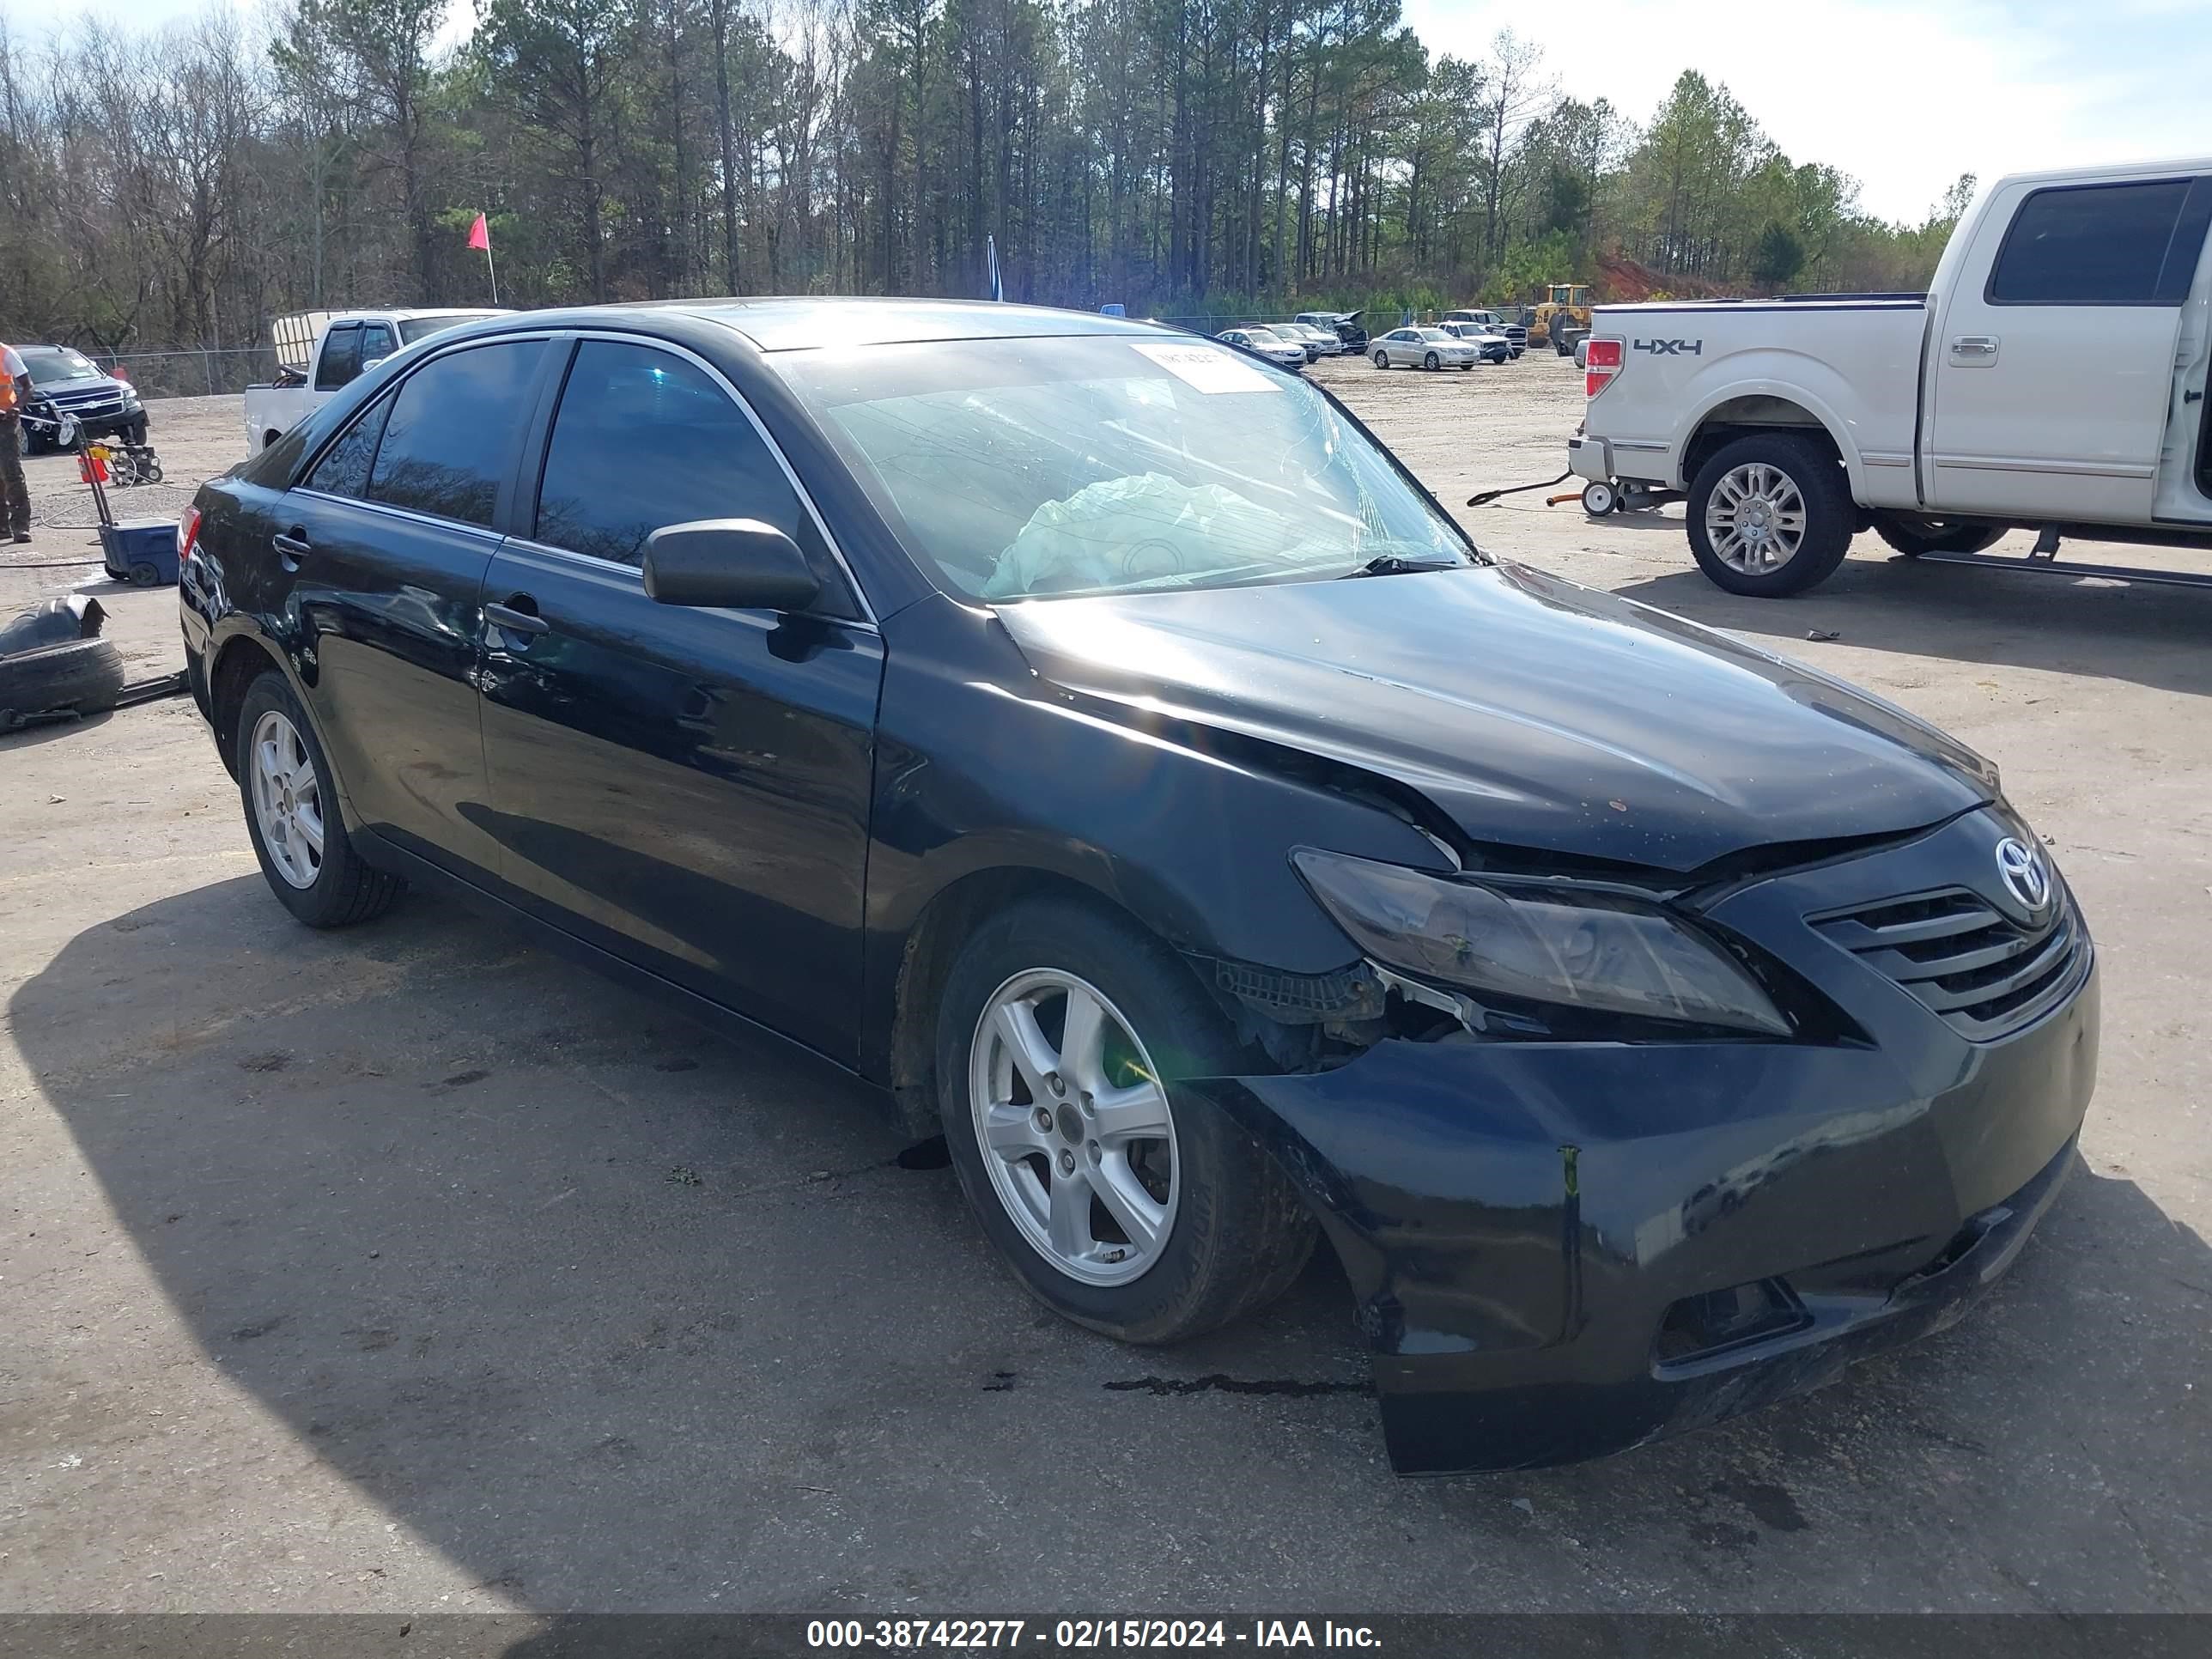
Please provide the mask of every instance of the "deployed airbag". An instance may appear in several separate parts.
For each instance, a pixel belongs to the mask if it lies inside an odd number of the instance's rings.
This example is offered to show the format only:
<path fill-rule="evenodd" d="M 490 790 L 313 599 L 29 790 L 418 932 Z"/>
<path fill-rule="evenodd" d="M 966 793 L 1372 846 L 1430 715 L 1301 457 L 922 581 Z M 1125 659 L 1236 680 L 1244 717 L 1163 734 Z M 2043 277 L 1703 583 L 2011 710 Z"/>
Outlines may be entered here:
<path fill-rule="evenodd" d="M 1019 534 L 1000 555 L 982 591 L 987 599 L 1145 584 L 1176 585 L 1176 579 L 1228 571 L 1265 559 L 1276 563 L 1297 563 L 1297 549 L 1285 550 L 1293 538 L 1284 518 L 1222 485 L 1190 486 L 1158 473 L 1148 472 L 1086 485 L 1073 495 L 1039 507 Z M 1316 544 L 1315 557 L 1326 556 L 1330 543 Z"/>

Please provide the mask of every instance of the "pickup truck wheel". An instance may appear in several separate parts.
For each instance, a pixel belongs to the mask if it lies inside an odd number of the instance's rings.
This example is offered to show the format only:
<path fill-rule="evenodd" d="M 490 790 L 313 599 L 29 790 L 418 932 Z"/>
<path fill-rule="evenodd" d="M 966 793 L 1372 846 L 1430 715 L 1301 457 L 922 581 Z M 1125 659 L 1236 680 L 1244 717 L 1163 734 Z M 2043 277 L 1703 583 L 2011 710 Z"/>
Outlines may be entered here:
<path fill-rule="evenodd" d="M 1736 440 L 1715 453 L 1698 471 L 1688 496 L 1687 532 L 1696 561 L 1710 579 L 1726 591 L 1751 597 L 1784 597 L 1813 586 L 1832 573 L 1848 551 L 1855 516 L 1838 464 L 1812 441 L 1788 434 L 1759 434 Z"/>
<path fill-rule="evenodd" d="M 2003 527 L 1914 516 L 1893 516 L 1877 520 L 1874 526 L 1878 535 L 1896 551 L 1911 559 L 1930 552 L 1971 554 L 1984 551 L 2005 534 Z"/>

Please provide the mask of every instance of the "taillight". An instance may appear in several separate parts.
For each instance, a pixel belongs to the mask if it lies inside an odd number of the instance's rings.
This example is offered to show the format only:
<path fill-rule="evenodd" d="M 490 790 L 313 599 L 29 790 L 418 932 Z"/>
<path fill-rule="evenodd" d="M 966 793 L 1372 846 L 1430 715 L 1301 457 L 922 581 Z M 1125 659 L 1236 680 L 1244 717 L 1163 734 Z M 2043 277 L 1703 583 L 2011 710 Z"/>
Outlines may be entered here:
<path fill-rule="evenodd" d="M 1624 362 L 1625 342 L 1618 337 L 1601 338 L 1594 337 L 1588 340 L 1585 349 L 1585 398 L 1594 398 L 1600 394 L 1620 370 Z"/>
<path fill-rule="evenodd" d="M 186 507 L 180 518 L 179 526 L 179 549 L 180 563 L 189 562 L 193 554 L 202 517 L 200 510 L 194 505 Z"/>

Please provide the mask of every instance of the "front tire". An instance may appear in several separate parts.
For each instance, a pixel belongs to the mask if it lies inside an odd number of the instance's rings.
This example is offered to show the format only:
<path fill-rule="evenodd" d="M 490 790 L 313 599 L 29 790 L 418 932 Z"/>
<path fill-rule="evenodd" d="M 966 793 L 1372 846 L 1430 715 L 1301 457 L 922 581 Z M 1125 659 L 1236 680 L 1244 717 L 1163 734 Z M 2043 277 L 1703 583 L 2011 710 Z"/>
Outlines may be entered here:
<path fill-rule="evenodd" d="M 1387 352 L 1378 349 L 1373 355 L 1372 360 L 1375 368 L 1379 370 L 1387 370 L 1390 366 Z"/>
<path fill-rule="evenodd" d="M 390 908 L 405 889 L 399 878 L 366 865 L 350 847 L 330 767 L 310 725 L 283 675 L 271 668 L 249 686 L 238 715 L 234 750 L 249 836 L 270 890 L 298 921 L 318 928 L 344 927 L 371 919 Z"/>
<path fill-rule="evenodd" d="M 937 1077 L 940 1113 L 954 1169 L 987 1236 L 1031 1295 L 1072 1322 L 1130 1343 L 1169 1344 L 1211 1330 L 1280 1295 L 1309 1258 L 1316 1231 L 1287 1177 L 1262 1146 L 1216 1107 L 1175 1083 L 1245 1064 L 1218 1010 L 1176 954 L 1122 920 L 1072 899 L 1021 902 L 988 921 L 963 946 L 945 981 L 937 1012 Z"/>
<path fill-rule="evenodd" d="M 1916 558 L 1928 553 L 1979 553 L 1996 543 L 2005 532 L 2004 527 L 1912 516 L 1899 515 L 1879 518 L 1873 527 L 1883 541 L 1907 558 Z"/>
<path fill-rule="evenodd" d="M 1807 590 L 1832 574 L 1847 553 L 1856 520 L 1841 467 L 1832 453 L 1809 440 L 1786 434 L 1759 432 L 1724 445 L 1700 467 L 1688 495 L 1686 527 L 1693 555 L 1705 574 L 1725 591 L 1749 597 L 1784 597 Z"/>
<path fill-rule="evenodd" d="M 1426 371 L 1437 371 L 1440 367 L 1440 359 L 1435 352 L 1431 351 L 1425 355 L 1422 366 Z"/>

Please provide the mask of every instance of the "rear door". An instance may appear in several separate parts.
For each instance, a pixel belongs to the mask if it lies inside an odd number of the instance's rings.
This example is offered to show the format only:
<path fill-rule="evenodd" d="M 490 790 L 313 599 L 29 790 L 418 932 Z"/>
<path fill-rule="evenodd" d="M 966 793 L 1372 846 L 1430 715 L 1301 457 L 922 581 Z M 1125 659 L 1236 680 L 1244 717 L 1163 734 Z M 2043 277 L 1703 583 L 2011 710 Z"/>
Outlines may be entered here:
<path fill-rule="evenodd" d="M 2075 185 L 2012 185 L 1995 198 L 1953 283 L 1931 349 L 1928 433 L 1929 505 L 1948 511 L 1993 513 L 2015 517 L 2148 523 L 2160 451 L 2166 434 L 2180 318 L 2212 211 L 2212 186 L 2184 176 Z"/>
<path fill-rule="evenodd" d="M 533 389 L 548 349 L 544 338 L 485 343 L 429 359 L 361 412 L 281 501 L 273 551 L 292 576 L 304 690 L 342 787 L 359 821 L 398 846 L 452 869 L 495 869 L 498 847 L 482 824 L 488 805 L 476 679 L 481 647 L 480 589 L 499 539 L 493 527 L 514 483 Z"/>
<path fill-rule="evenodd" d="M 520 901 L 566 930 L 848 1063 L 856 1057 L 863 890 L 882 641 L 780 456 L 731 387 L 696 357 L 643 340 L 589 337 L 578 343 L 553 415 L 541 471 L 517 517 L 531 533 L 502 547 L 485 581 L 495 611 L 483 671 L 484 744 L 505 873 Z M 647 535 L 663 526 L 710 518 L 756 518 L 790 532 L 814 562 L 824 593 L 813 615 L 659 605 L 644 593 L 640 568 Z"/>

